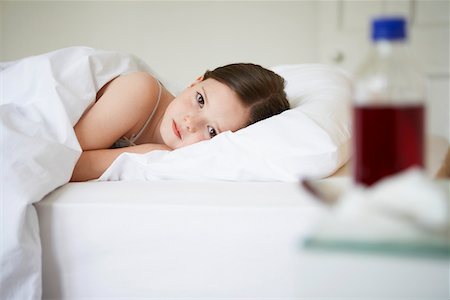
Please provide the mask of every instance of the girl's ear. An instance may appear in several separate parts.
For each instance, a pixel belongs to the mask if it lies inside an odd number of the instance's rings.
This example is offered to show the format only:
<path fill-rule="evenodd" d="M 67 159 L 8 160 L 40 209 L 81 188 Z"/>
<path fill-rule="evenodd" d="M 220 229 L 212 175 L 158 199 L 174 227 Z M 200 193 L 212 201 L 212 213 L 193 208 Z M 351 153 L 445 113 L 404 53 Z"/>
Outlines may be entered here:
<path fill-rule="evenodd" d="M 204 80 L 202 79 L 204 78 L 203 75 L 199 77 L 192 83 L 191 83 L 189 87 L 192 87 L 196 84 Z"/>

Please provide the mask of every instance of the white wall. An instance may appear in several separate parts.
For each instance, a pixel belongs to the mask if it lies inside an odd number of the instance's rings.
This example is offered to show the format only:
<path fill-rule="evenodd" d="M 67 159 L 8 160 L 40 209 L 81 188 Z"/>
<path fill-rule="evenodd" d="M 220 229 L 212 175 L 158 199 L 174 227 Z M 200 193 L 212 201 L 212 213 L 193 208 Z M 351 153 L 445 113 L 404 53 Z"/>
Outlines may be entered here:
<path fill-rule="evenodd" d="M 4 2 L 0 1 L 0 61 L 2 61 L 3 57 L 3 47 L 4 43 L 3 30 L 4 17 L 3 16 L 3 3 Z"/>
<path fill-rule="evenodd" d="M 211 1 L 131 1 L 57 1 L 49 2 L 29 1 L 14 1 L 0 2 L 0 61 L 11 60 L 68 46 L 85 45 L 97 48 L 123 51 L 135 54 L 143 59 L 162 76 L 182 85 L 186 85 L 206 70 L 230 62 L 250 61 L 267 66 L 296 63 L 321 62 L 337 65 L 350 71 L 359 63 L 369 47 L 369 17 L 381 13 L 401 13 L 409 17 L 411 24 L 411 42 L 418 59 L 422 62 L 426 69 L 430 86 L 427 128 L 429 133 L 450 139 L 449 70 L 449 0 L 330 0 L 326 1 L 243 1 L 239 2 Z"/>
<path fill-rule="evenodd" d="M 187 1 L 147 2 L 114 2 L 106 1 L 84 2 L 15 2 L 3 2 L 3 12 L 1 16 L 3 27 L 3 37 L 1 45 L 1 61 L 10 60 L 59 48 L 75 45 L 84 45 L 111 50 L 118 50 L 132 53 L 142 58 L 154 69 L 162 75 L 185 84 L 189 83 L 203 73 L 206 69 L 233 62 L 250 61 L 268 66 L 285 63 L 299 63 L 317 60 L 315 26 L 316 5 L 315 1 L 291 2 L 191 2 Z"/>

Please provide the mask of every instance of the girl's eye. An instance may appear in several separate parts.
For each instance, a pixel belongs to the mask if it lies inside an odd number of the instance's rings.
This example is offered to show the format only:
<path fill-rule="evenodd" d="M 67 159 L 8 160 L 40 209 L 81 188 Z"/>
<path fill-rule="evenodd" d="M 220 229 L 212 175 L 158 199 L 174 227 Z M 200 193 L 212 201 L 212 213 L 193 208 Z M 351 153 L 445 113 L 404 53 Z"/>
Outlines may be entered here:
<path fill-rule="evenodd" d="M 201 109 L 202 107 L 203 109 L 204 104 L 205 104 L 203 96 L 198 92 L 197 91 L 196 99 Z"/>
<path fill-rule="evenodd" d="M 212 127 L 208 126 L 207 129 L 208 127 L 208 131 L 210 138 L 212 138 L 217 135 L 217 134 L 216 130 Z"/>

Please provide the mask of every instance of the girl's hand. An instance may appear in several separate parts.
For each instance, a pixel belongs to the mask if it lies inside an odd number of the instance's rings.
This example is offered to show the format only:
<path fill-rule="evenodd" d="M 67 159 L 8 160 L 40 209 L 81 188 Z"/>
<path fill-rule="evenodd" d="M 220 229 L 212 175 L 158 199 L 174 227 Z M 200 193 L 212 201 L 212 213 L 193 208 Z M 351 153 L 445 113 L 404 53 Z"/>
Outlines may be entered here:
<path fill-rule="evenodd" d="M 143 152 L 137 152 L 140 153 L 144 153 L 149 152 L 155 150 L 169 150 L 169 151 L 173 150 L 173 149 L 164 144 L 157 144 L 145 143 L 147 144 L 143 144 L 135 146 L 133 147 L 141 147 L 141 148 Z M 132 147 L 127 147 L 125 148 L 121 148 L 123 149 L 134 148 Z M 127 152 L 129 151 L 125 151 L 123 152 Z"/>
<path fill-rule="evenodd" d="M 168 146 L 161 144 L 151 144 L 147 143 L 129 147 L 112 149 L 107 149 L 89 150 L 83 151 L 75 167 L 70 181 L 85 181 L 95 179 L 101 176 L 118 156 L 123 153 L 147 153 L 154 150 L 172 150 Z"/>

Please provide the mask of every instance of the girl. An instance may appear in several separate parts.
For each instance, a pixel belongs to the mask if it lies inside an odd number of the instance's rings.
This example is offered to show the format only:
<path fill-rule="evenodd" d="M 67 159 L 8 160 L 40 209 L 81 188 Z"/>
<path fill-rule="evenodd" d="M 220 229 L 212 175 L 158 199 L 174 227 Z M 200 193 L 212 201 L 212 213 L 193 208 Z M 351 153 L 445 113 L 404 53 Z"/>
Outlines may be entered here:
<path fill-rule="evenodd" d="M 146 72 L 137 72 L 117 77 L 101 88 L 97 95 L 96 102 L 82 117 L 74 128 L 83 151 L 74 169 L 71 181 L 83 181 L 98 178 L 122 152 L 144 153 L 154 150 L 172 150 L 211 138 L 224 131 L 235 131 L 258 121 L 280 113 L 290 107 L 284 89 L 284 79 L 275 73 L 258 65 L 241 63 L 223 66 L 207 72 L 176 97 L 166 90 L 156 78 Z"/>

